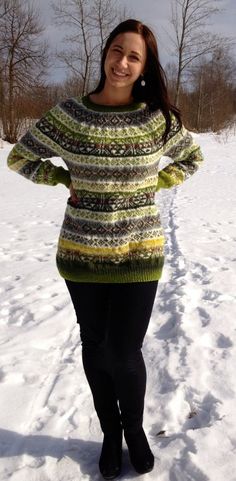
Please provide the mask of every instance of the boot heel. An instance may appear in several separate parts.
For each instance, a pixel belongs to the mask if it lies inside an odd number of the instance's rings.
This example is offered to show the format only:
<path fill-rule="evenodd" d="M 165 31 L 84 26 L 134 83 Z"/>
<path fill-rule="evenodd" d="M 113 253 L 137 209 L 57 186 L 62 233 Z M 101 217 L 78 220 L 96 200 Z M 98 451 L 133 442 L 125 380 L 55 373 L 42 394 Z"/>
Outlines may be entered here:
<path fill-rule="evenodd" d="M 129 452 L 130 460 L 133 466 L 137 473 L 142 474 L 148 473 L 153 470 L 154 464 L 154 456 L 151 450 L 146 437 L 145 433 L 143 429 L 134 434 L 125 434 L 125 438 L 128 448 Z"/>

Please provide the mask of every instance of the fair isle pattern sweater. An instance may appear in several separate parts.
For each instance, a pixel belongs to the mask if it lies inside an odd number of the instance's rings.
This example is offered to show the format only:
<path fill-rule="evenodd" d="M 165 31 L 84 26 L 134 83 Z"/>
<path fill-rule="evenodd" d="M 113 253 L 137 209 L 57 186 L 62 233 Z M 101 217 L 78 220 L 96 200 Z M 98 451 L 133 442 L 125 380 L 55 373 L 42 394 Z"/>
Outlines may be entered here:
<path fill-rule="evenodd" d="M 168 188 L 180 184 L 196 171 L 203 159 L 199 147 L 185 128 L 180 129 L 177 119 L 172 114 L 172 123 L 167 142 L 163 145 L 162 136 L 165 129 L 165 119 L 161 111 L 151 112 L 145 103 L 135 103 L 129 106 L 115 107 L 96 105 L 87 96 L 79 98 L 71 98 L 58 104 L 44 115 L 21 139 L 14 147 L 8 156 L 8 167 L 36 183 L 51 185 L 62 183 L 68 187 L 71 181 L 79 200 L 75 203 L 68 199 L 63 223 L 60 233 L 56 258 L 58 269 L 63 278 L 74 281 L 110 283 L 137 282 L 148 281 L 160 279 L 164 262 L 164 235 L 160 220 L 159 210 L 155 202 L 155 193 L 161 188 Z M 158 173 L 158 165 L 162 155 L 170 157 L 173 162 Z M 41 160 L 60 155 L 68 169 L 56 166 L 49 160 Z"/>

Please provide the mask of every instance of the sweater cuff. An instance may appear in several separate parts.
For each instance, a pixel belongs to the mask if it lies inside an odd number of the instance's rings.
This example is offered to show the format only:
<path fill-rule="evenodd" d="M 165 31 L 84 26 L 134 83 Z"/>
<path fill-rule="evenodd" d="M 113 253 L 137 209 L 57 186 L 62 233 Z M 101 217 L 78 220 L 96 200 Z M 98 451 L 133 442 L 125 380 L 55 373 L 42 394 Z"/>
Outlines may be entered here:
<path fill-rule="evenodd" d="M 156 191 L 158 191 L 163 188 L 167 189 L 170 188 L 176 184 L 173 178 L 172 178 L 170 174 L 166 173 L 164 169 L 158 172 L 158 182 L 157 186 Z"/>
<path fill-rule="evenodd" d="M 68 188 L 69 188 L 71 181 L 70 175 L 69 171 L 65 169 L 62 167 L 58 167 L 56 172 L 55 179 L 57 183 L 59 183 L 63 184 Z"/>

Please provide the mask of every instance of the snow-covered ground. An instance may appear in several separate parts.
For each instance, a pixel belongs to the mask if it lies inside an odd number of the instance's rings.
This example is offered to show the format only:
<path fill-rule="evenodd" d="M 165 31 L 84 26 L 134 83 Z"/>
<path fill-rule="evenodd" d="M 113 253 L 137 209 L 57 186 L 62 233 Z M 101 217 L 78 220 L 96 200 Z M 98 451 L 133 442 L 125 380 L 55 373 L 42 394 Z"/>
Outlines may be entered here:
<path fill-rule="evenodd" d="M 213 134 L 195 135 L 202 148 L 206 160 L 199 172 L 181 186 L 157 194 L 167 238 L 166 259 L 164 273 L 159 285 L 150 325 L 143 349 L 148 372 L 145 418 L 145 425 L 156 460 L 155 469 L 149 474 L 137 478 L 164 481 L 236 481 L 236 386 L 235 377 L 236 355 L 236 210 L 235 193 L 236 171 L 236 137 L 230 135 L 226 143 L 217 141 Z M 55 266 L 56 245 L 68 193 L 64 186 L 50 187 L 35 185 L 9 170 L 6 165 L 6 158 L 11 146 L 5 143 L 0 151 L 0 237 L 0 297 L 0 481 L 60 481 L 101 480 L 97 465 L 102 438 L 82 366 L 79 329 L 66 287 Z M 124 444 L 123 480 L 136 479 L 135 473 L 130 464 L 127 449 Z"/>

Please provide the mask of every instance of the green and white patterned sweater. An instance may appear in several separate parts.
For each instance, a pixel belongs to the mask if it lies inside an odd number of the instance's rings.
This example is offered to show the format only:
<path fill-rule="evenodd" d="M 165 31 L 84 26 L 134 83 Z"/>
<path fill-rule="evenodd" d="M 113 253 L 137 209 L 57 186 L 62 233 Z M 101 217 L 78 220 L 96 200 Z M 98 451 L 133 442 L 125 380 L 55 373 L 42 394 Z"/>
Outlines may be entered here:
<path fill-rule="evenodd" d="M 164 263 L 164 234 L 161 226 L 158 208 L 155 202 L 155 193 L 161 188 L 168 188 L 180 184 L 197 170 L 203 159 L 199 147 L 185 128 L 180 129 L 179 123 L 173 114 L 171 129 L 166 143 L 163 147 L 162 135 L 165 129 L 165 118 L 159 110 L 153 113 L 145 103 L 135 103 L 129 106 L 117 107 L 100 106 L 90 101 L 89 97 L 71 98 L 58 104 L 45 114 L 20 140 L 11 151 L 8 158 L 8 167 L 36 183 L 51 185 L 61 183 L 69 187 L 71 181 L 79 201 L 74 203 L 68 198 L 63 224 L 60 233 L 56 259 L 60 274 L 66 279 L 84 282 L 116 283 L 150 281 L 160 279 Z M 49 160 L 41 160 L 60 155 L 69 170 L 56 166 Z M 163 155 L 171 157 L 172 163 L 158 172 L 158 164 Z"/>

